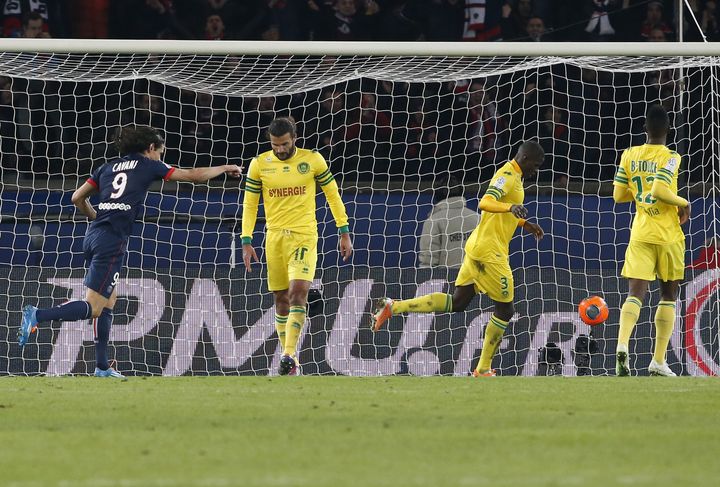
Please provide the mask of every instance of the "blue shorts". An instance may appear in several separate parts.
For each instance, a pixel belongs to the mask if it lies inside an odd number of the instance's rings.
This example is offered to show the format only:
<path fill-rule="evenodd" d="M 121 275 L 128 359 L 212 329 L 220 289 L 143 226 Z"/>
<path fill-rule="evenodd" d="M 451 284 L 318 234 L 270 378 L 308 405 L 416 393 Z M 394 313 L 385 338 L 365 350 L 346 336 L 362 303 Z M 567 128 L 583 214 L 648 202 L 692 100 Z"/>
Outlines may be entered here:
<path fill-rule="evenodd" d="M 118 237 L 110 226 L 91 229 L 86 235 L 83 244 L 83 249 L 88 268 L 84 283 L 86 287 L 95 291 L 107 298 L 111 296 L 119 279 L 120 273 L 126 257 L 127 240 Z"/>

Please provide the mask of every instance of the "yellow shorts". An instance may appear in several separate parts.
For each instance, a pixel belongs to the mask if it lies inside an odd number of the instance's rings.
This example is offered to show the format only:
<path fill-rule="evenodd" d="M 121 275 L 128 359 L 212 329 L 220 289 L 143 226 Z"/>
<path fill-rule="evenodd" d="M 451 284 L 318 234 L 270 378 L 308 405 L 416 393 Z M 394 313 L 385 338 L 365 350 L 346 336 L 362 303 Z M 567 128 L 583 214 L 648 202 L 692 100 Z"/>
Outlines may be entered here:
<path fill-rule="evenodd" d="M 496 262 L 486 263 L 474 260 L 465 254 L 463 262 L 457 276 L 455 283 L 456 286 L 463 286 L 473 284 L 476 292 L 485 294 L 494 301 L 499 302 L 512 302 L 514 297 L 514 282 L 512 273 L 508 261 L 500 263 Z"/>
<path fill-rule="evenodd" d="M 625 262 L 620 275 L 626 278 L 639 279 L 647 281 L 653 281 L 657 278 L 663 281 L 675 281 L 684 279 L 684 264 L 685 242 L 681 241 L 667 244 L 657 244 L 631 240 L 626 251 Z"/>
<path fill-rule="evenodd" d="M 313 281 L 317 262 L 317 246 L 318 238 L 317 234 L 301 234 L 286 230 L 267 230 L 265 254 L 267 260 L 268 278 L 268 288 L 272 291 L 278 291 L 288 289 L 290 280 L 298 280 Z"/>

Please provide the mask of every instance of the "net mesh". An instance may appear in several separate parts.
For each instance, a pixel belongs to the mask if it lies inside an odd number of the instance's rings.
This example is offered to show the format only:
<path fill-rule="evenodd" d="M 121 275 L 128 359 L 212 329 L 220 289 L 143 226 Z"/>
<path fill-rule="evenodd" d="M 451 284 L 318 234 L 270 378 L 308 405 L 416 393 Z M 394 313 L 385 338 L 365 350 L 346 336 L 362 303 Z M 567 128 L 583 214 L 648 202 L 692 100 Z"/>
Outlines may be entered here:
<path fill-rule="evenodd" d="M 628 289 L 620 274 L 633 208 L 611 202 L 612 180 L 621 149 L 644 142 L 643 117 L 649 104 L 662 103 L 671 115 L 670 147 L 685 155 L 680 177 L 681 193 L 693 200 L 693 217 L 687 228 L 687 265 L 697 259 L 717 233 L 718 187 L 717 59 L 709 57 L 552 57 L 99 55 L 0 53 L 2 178 L 0 257 L 0 374 L 83 373 L 94 370 L 92 328 L 87 322 L 46 324 L 22 352 L 16 345 L 15 332 L 24 302 L 47 307 L 84 296 L 82 239 L 88 224 L 74 211 L 69 195 L 96 167 L 117 154 L 110 142 L 114 129 L 129 122 L 161 128 L 167 139 L 166 163 L 185 167 L 247 162 L 268 148 L 263 131 L 275 116 L 292 114 L 299 123 L 299 146 L 318 149 L 331 164 L 350 216 L 356 254 L 347 265 L 338 257 L 336 229 L 323 197 L 319 197 L 319 262 L 299 351 L 304 373 L 366 375 L 397 373 L 467 375 L 477 362 L 492 303 L 482 295 L 462 313 L 395 317 L 382 333 L 371 333 L 368 313 L 376 297 L 407 298 L 432 292 L 452 292 L 456 265 L 429 267 L 422 255 L 436 257 L 465 234 L 438 233 L 433 247 L 421 248 L 422 235 L 438 201 L 460 189 L 473 213 L 489 179 L 525 139 L 537 139 L 546 150 L 546 162 L 536 181 L 526 181 L 526 207 L 547 235 L 538 245 L 531 237 L 516 236 L 511 244 L 517 312 L 493 364 L 504 375 L 612 374 L 619 308 Z M 131 238 L 111 335 L 112 355 L 121 371 L 131 374 L 276 374 L 279 356 L 264 264 L 248 275 L 242 268 L 239 247 L 242 189 L 234 180 L 195 185 L 168 183 L 153 188 Z M 720 371 L 717 260 L 688 269 L 667 362 L 678 372 L 705 375 Z M 653 313 L 659 297 L 654 287 L 632 339 L 632 369 L 644 374 L 652 355 Z M 607 324 L 589 329 L 574 312 L 580 299 L 592 294 L 604 295 L 612 310 Z M 262 213 L 256 235 L 263 236 Z"/>

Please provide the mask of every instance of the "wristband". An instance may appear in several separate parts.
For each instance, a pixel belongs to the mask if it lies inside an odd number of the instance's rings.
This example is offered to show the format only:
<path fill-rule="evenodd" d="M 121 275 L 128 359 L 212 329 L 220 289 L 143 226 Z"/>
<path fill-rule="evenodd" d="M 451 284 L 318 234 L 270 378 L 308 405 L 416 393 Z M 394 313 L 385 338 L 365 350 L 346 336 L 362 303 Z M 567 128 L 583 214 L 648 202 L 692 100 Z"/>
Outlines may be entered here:
<path fill-rule="evenodd" d="M 522 227 L 524 227 L 526 220 L 521 218 L 517 220 L 519 221 L 518 222 L 517 226 Z"/>
<path fill-rule="evenodd" d="M 252 237 L 241 237 L 242 245 L 251 245 L 252 241 Z"/>
<path fill-rule="evenodd" d="M 344 225 L 339 227 L 338 228 L 339 234 L 342 234 L 349 233 L 349 227 L 348 225 Z"/>

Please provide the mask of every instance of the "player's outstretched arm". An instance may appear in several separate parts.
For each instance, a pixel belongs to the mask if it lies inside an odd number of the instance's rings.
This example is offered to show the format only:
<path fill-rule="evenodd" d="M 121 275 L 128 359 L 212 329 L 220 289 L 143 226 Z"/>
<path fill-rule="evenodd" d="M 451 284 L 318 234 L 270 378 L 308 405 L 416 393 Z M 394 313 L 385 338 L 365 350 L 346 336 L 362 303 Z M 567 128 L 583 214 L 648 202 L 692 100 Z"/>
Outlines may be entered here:
<path fill-rule="evenodd" d="M 233 177 L 239 177 L 242 173 L 242 167 L 235 165 L 224 165 L 222 166 L 208 167 L 189 169 L 182 169 L 176 168 L 169 177 L 169 180 L 184 182 L 192 182 L 197 183 L 206 181 L 225 173 Z"/>
<path fill-rule="evenodd" d="M 74 192 L 71 198 L 72 203 L 90 220 L 95 220 L 96 216 L 96 212 L 88 200 L 90 196 L 97 192 L 97 188 L 88 182 L 86 182 Z"/>

